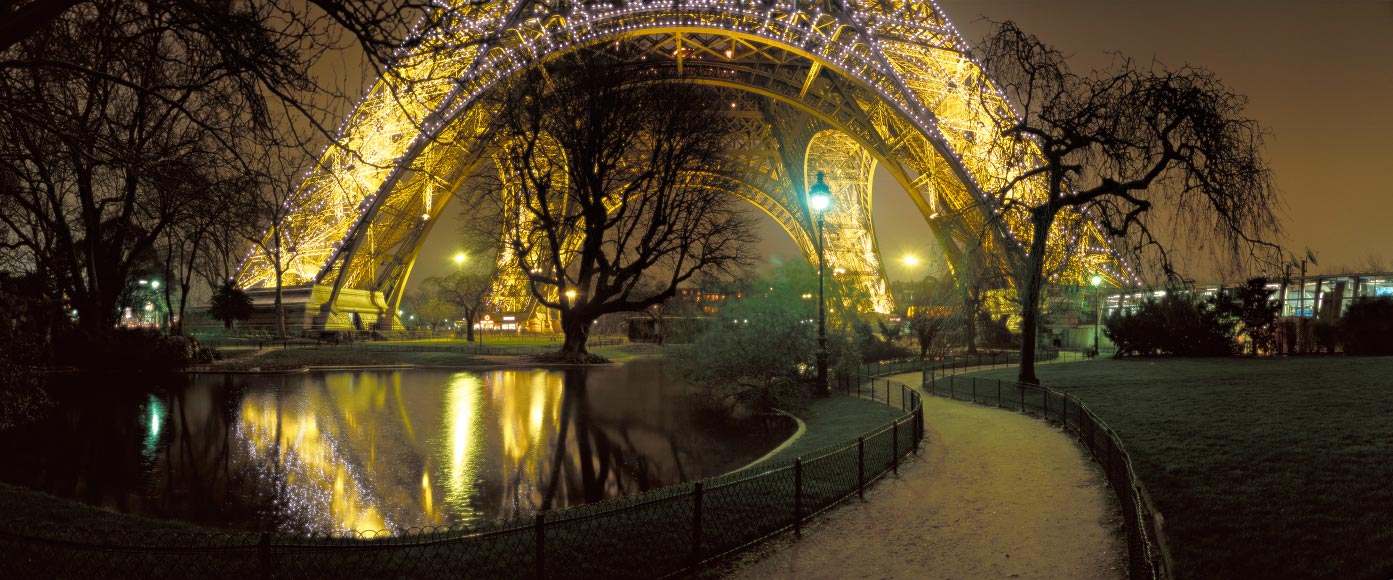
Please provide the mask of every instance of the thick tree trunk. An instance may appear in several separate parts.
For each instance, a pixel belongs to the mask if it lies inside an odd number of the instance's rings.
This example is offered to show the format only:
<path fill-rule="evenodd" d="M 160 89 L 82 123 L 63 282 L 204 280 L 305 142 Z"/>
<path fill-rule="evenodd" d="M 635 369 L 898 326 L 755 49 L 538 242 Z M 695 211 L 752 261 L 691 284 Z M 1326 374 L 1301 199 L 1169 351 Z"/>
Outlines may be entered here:
<path fill-rule="evenodd" d="M 466 338 L 467 342 L 475 342 L 474 325 L 474 315 L 468 313 L 464 316 L 466 324 Z"/>
<path fill-rule="evenodd" d="M 1044 280 L 1045 254 L 1049 230 L 1055 215 L 1046 209 L 1032 214 L 1033 230 L 1030 254 L 1027 259 L 1027 268 L 1021 300 L 1022 310 L 1020 366 L 1017 381 L 1038 386 L 1039 380 L 1035 372 L 1036 348 L 1038 336 L 1040 300 Z"/>
<path fill-rule="evenodd" d="M 588 357 L 587 343 L 590 324 L 576 315 L 569 316 L 563 315 L 562 327 L 564 338 L 560 353 L 573 356 L 578 359 Z"/>

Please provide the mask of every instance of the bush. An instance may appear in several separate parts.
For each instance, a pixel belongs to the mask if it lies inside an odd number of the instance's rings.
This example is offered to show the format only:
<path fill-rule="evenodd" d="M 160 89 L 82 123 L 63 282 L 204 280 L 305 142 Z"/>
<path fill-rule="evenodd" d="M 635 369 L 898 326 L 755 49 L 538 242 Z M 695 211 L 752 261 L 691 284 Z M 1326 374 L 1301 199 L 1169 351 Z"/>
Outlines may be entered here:
<path fill-rule="evenodd" d="M 51 406 L 44 384 L 42 341 L 40 337 L 13 332 L 4 328 L 0 333 L 0 431 L 25 423 L 37 418 Z"/>
<path fill-rule="evenodd" d="M 55 359 L 60 365 L 76 367 L 83 370 L 115 371 L 164 372 L 182 370 L 194 363 L 212 362 L 212 354 L 192 337 L 162 335 L 154 330 L 138 330 L 120 329 L 108 333 L 94 334 L 77 331 L 58 339 L 55 350 Z"/>
<path fill-rule="evenodd" d="M 1212 300 L 1196 303 L 1175 294 L 1169 294 L 1159 300 L 1148 300 L 1141 305 L 1136 313 L 1127 315 L 1115 314 L 1106 320 L 1105 333 L 1117 346 L 1116 357 L 1131 355 L 1228 356 L 1238 353 L 1238 346 L 1234 338 L 1234 324 L 1224 320 L 1217 304 Z"/>
<path fill-rule="evenodd" d="M 1346 353 L 1358 355 L 1393 355 L 1393 298 L 1382 297 L 1374 299 L 1360 299 L 1351 304 L 1339 321 L 1338 326 L 1340 340 Z"/>
<path fill-rule="evenodd" d="M 914 353 L 908 348 L 895 343 L 892 337 L 879 335 L 869 323 L 857 320 L 854 324 L 854 329 L 857 340 L 857 344 L 860 355 L 859 360 L 866 363 L 909 358 Z M 833 349 L 829 345 L 829 350 Z"/>

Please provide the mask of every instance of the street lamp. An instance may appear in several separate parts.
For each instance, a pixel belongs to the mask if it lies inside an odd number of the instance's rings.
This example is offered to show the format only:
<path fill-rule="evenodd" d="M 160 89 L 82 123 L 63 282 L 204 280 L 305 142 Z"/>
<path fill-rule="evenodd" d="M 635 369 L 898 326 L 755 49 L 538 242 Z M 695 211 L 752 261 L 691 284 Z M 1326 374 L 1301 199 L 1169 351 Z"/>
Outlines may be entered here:
<path fill-rule="evenodd" d="M 457 270 L 463 266 L 467 259 L 467 255 L 463 252 L 459 252 L 454 255 L 453 260 L 457 267 Z"/>
<path fill-rule="evenodd" d="M 1095 326 L 1093 355 L 1096 357 L 1099 353 L 1100 347 L 1100 341 L 1099 328 L 1101 316 L 1101 307 L 1100 292 L 1103 279 L 1100 275 L 1094 274 L 1090 280 L 1095 289 Z"/>
<path fill-rule="evenodd" d="M 809 190 L 809 207 L 816 216 L 818 264 L 818 329 L 817 376 L 816 388 L 819 394 L 824 396 L 830 394 L 827 372 L 828 355 L 825 322 L 824 275 L 825 267 L 825 258 L 823 234 L 825 212 L 831 207 L 831 192 L 825 181 L 824 172 L 818 172 L 817 181 Z"/>

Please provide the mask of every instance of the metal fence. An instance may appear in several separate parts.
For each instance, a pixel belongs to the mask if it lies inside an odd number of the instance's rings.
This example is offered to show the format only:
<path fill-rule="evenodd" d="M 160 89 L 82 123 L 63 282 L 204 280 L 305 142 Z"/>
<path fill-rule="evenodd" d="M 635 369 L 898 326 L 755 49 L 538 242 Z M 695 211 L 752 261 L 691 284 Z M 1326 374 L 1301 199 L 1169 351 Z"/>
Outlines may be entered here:
<path fill-rule="evenodd" d="M 951 399 L 1015 410 L 1061 425 L 1076 436 L 1090 452 L 1103 471 L 1120 504 L 1128 547 L 1129 577 L 1133 580 L 1167 580 L 1172 569 L 1161 517 L 1136 474 L 1129 454 L 1116 433 L 1073 395 L 1036 385 L 951 374 L 951 368 L 944 367 L 925 373 L 922 388 L 926 393 Z"/>
<path fill-rule="evenodd" d="M 239 579 L 400 578 L 654 578 L 675 575 L 791 528 L 796 531 L 811 516 L 863 491 L 868 484 L 898 468 L 905 455 L 916 453 L 924 433 L 920 396 L 908 386 L 877 377 L 837 377 L 836 386 L 904 411 L 898 418 L 857 438 L 792 459 L 761 464 L 723 476 L 666 487 L 638 495 L 470 527 L 319 535 L 88 530 L 17 521 L 0 523 L 0 578 L 235 578 Z"/>

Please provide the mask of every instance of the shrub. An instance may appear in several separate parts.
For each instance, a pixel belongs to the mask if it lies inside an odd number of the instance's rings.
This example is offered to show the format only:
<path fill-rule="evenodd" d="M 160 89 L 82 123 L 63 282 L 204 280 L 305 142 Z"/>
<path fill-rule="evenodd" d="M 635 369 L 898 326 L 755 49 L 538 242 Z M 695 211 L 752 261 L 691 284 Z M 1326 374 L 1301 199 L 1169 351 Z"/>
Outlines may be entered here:
<path fill-rule="evenodd" d="M 214 291 L 211 297 L 208 312 L 213 318 L 223 321 L 226 329 L 231 329 L 234 321 L 244 321 L 249 319 L 254 311 L 253 301 L 248 294 L 234 285 L 231 281 L 227 281 Z"/>
<path fill-rule="evenodd" d="M 866 363 L 907 358 L 912 355 L 912 351 L 906 347 L 895 343 L 893 337 L 877 334 L 874 328 L 867 322 L 858 320 L 854 324 L 854 329 L 857 339 L 857 344 L 860 355 L 860 360 Z M 833 349 L 829 344 L 829 350 Z"/>
<path fill-rule="evenodd" d="M 1247 280 L 1234 291 L 1236 301 L 1224 303 L 1218 314 L 1234 318 L 1240 323 L 1242 331 L 1248 337 L 1252 355 L 1275 351 L 1277 347 L 1277 329 L 1276 320 L 1279 309 L 1279 304 L 1270 300 L 1267 288 L 1269 281 L 1266 277 L 1254 277 Z"/>
<path fill-rule="evenodd" d="M 1381 297 L 1373 299 L 1359 299 L 1352 303 L 1340 319 L 1338 325 L 1340 341 L 1346 353 L 1358 355 L 1393 355 L 1393 298 Z"/>
<path fill-rule="evenodd" d="M 45 389 L 45 378 L 41 368 L 44 363 L 44 355 L 41 337 L 0 328 L 0 431 L 28 422 L 40 416 L 52 404 Z"/>
<path fill-rule="evenodd" d="M 108 333 L 94 334 L 75 332 L 68 334 L 57 341 L 54 356 L 60 365 L 72 366 L 84 370 L 162 372 L 182 370 L 193 363 L 212 362 L 211 354 L 194 339 L 190 337 L 164 335 L 152 330 L 139 330 L 119 329 Z"/>
<path fill-rule="evenodd" d="M 1117 346 L 1116 356 L 1120 357 L 1129 355 L 1230 356 L 1238 352 L 1234 334 L 1234 324 L 1223 319 L 1219 306 L 1213 299 L 1197 303 L 1176 294 L 1169 294 L 1158 300 L 1149 300 L 1143 303 L 1134 314 L 1115 314 L 1106 321 L 1105 333 Z"/>

